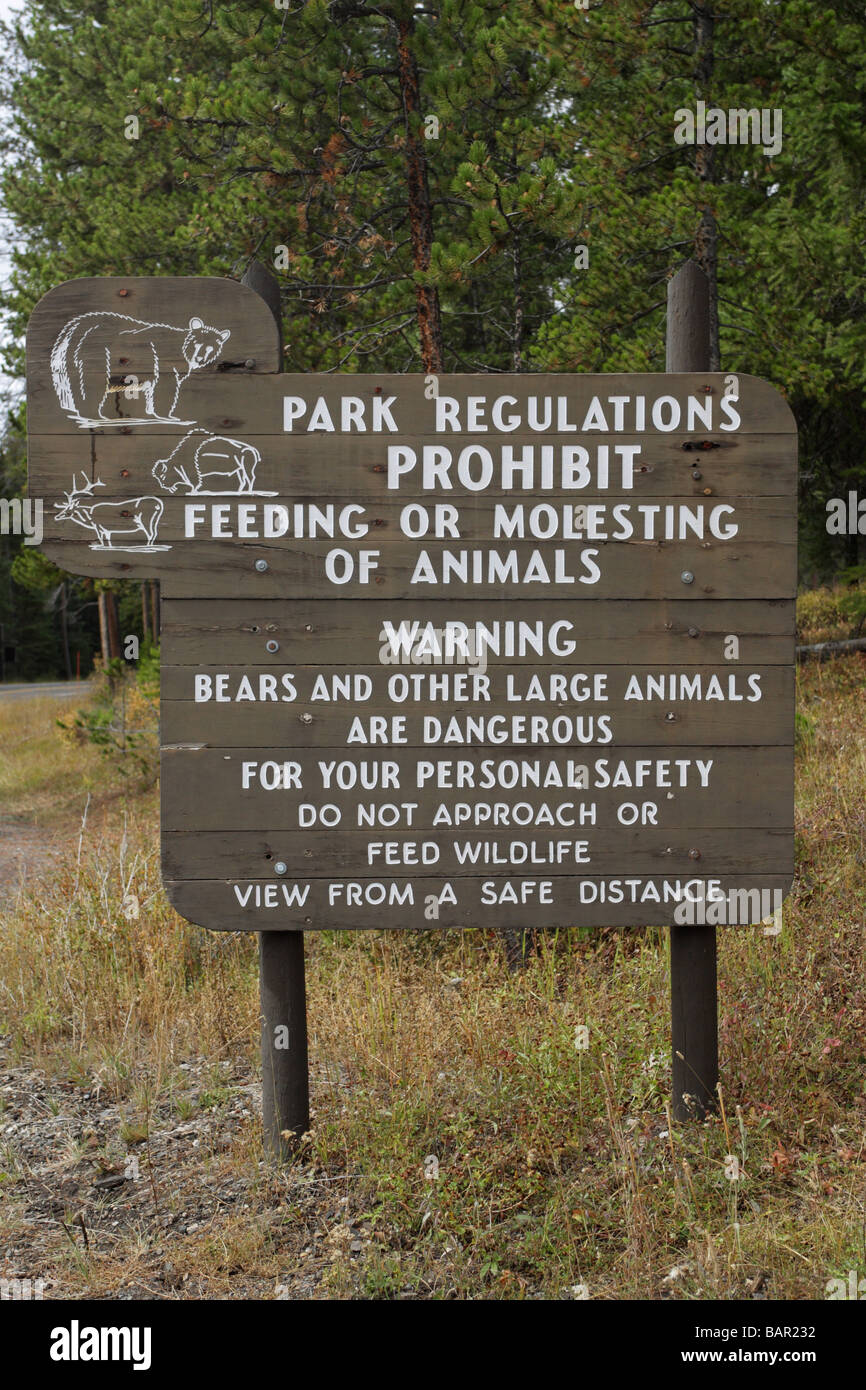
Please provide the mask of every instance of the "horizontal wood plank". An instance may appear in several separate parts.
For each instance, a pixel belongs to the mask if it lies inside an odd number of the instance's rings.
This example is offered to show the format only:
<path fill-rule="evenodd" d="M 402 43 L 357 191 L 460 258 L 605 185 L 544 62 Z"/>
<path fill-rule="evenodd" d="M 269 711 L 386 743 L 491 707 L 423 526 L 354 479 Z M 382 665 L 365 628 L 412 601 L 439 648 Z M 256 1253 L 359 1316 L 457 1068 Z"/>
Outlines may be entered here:
<path fill-rule="evenodd" d="M 184 384 L 179 404 L 182 417 L 216 433 L 300 436 L 310 432 L 315 402 L 322 398 L 335 429 L 311 432 L 352 435 L 356 431 L 349 421 L 342 431 L 341 400 L 350 395 L 364 403 L 364 433 L 370 432 L 378 410 L 381 440 L 436 433 L 444 443 L 449 433 L 471 432 L 479 443 L 500 438 L 491 413 L 496 398 L 512 397 L 520 414 L 516 426 L 501 433 L 518 433 L 528 417 L 529 398 L 551 397 L 554 404 L 548 427 L 533 431 L 541 443 L 546 435 L 592 433 L 601 439 L 608 433 L 671 434 L 684 431 L 698 436 L 716 433 L 796 435 L 796 425 L 789 406 L 778 389 L 758 378 L 740 375 L 735 418 L 720 404 L 725 391 L 725 374 L 453 374 L 439 377 L 439 395 L 458 400 L 457 429 L 436 430 L 437 404 L 425 395 L 425 377 L 420 374 L 293 374 L 236 376 L 229 372 L 215 381 L 196 371 Z M 34 413 L 30 424 L 36 434 L 66 433 L 70 424 L 54 393 L 49 366 L 51 347 L 69 315 L 87 311 L 79 307 L 49 314 L 47 301 L 44 315 L 37 307 L 28 343 L 28 394 Z M 145 292 L 141 310 L 134 312 L 132 296 L 120 300 L 117 290 L 107 290 L 106 298 L 117 311 L 174 324 L 189 322 L 188 298 L 162 310 Z M 178 426 L 161 422 L 140 423 L 140 402 L 117 397 L 117 429 L 124 418 L 139 432 L 177 437 Z M 637 423 L 632 404 L 623 406 L 622 424 L 617 430 L 614 397 L 626 397 L 629 403 L 641 395 L 648 401 L 644 425 Z M 213 301 L 194 311 L 214 328 L 225 329 L 227 309 Z M 653 426 L 651 405 L 662 397 L 677 402 L 678 414 L 664 412 L 662 430 Z M 712 417 L 688 419 L 688 397 L 712 398 Z M 284 398 L 302 399 L 307 409 L 285 432 Z M 486 412 L 474 422 L 487 427 L 468 430 L 468 398 L 487 398 Z M 256 359 L 273 343 L 273 322 L 269 330 L 262 328 L 260 349 L 244 337 L 245 350 Z M 586 420 L 596 397 L 606 412 L 598 424 Z M 566 429 L 561 429 L 555 404 L 561 396 L 567 403 Z M 232 357 L 241 339 L 239 325 L 225 346 Z M 392 399 L 393 431 L 380 407 Z M 261 299 L 259 314 L 253 321 L 257 330 L 268 310 Z M 252 295 L 239 284 L 232 289 Z"/>
<path fill-rule="evenodd" d="M 621 875 L 626 865 L 629 875 L 680 874 L 735 875 L 744 873 L 744 836 L 738 828 L 669 832 L 653 826 L 599 830 L 586 825 L 570 831 L 515 831 L 508 835 L 449 830 L 364 832 L 356 830 L 265 832 L 215 831 L 167 832 L 162 839 L 162 872 L 168 879 L 212 879 L 216 873 L 231 879 L 276 879 L 275 863 L 286 863 L 290 877 L 379 877 L 384 873 L 440 873 L 457 876 L 485 872 L 526 876 L 574 875 L 578 862 L 582 872 L 595 875 Z M 748 872 L 793 874 L 793 837 L 789 829 L 754 829 L 749 832 Z"/>
<path fill-rule="evenodd" d="M 588 665 L 566 674 L 536 659 L 507 671 L 499 667 L 473 681 L 469 668 L 450 666 L 448 674 L 465 673 L 465 699 L 430 700 L 431 677 L 437 681 L 444 668 L 354 667 L 350 678 L 342 667 L 297 667 L 290 669 L 162 666 L 161 727 L 165 743 L 200 741 L 210 746 L 267 748 L 290 743 L 299 748 L 345 744 L 355 720 L 359 721 L 350 750 L 357 754 L 365 738 L 376 748 L 392 744 L 391 720 L 404 719 L 395 740 L 409 747 L 512 746 L 520 740 L 531 747 L 565 746 L 572 750 L 606 736 L 609 746 L 644 744 L 648 746 L 774 744 L 790 745 L 794 703 L 794 676 L 792 668 L 622 667 L 609 672 Z M 664 682 L 665 698 L 624 699 L 627 690 L 649 696 L 648 678 Z M 377 715 L 388 721 L 387 733 L 368 724 Z M 454 690 L 454 681 L 431 689 Z M 566 696 L 562 699 L 524 698 L 543 695 Z M 568 686 L 564 692 L 557 683 L 562 673 Z M 348 680 L 350 697 L 341 696 Z M 472 720 L 484 722 L 473 731 Z"/>
<path fill-rule="evenodd" d="M 585 493 L 618 500 L 715 497 L 726 500 L 755 496 L 796 497 L 797 441 L 792 435 L 756 434 L 677 434 L 605 436 L 608 451 L 607 487 L 599 487 L 598 440 L 591 435 L 550 437 L 523 433 L 498 437 L 485 445 L 498 461 L 502 444 L 532 463 L 532 486 L 523 485 L 521 473 L 515 473 L 512 487 L 504 488 L 501 469 L 483 495 L 497 499 L 581 502 Z M 238 441 L 259 455 L 254 472 L 255 489 L 274 492 L 280 497 L 313 497 L 317 502 L 346 494 L 360 502 L 452 500 L 445 488 L 425 488 L 421 463 L 425 448 L 446 446 L 454 459 L 450 475 L 461 494 L 457 464 L 461 451 L 479 443 L 479 435 L 421 435 L 391 439 L 378 434 L 278 436 L 243 433 Z M 193 461 L 203 445 L 203 460 L 220 445 L 207 439 L 234 438 L 229 430 L 214 432 L 194 426 L 177 430 L 177 442 L 138 427 L 125 433 L 109 429 L 53 434 L 30 433 L 30 490 L 51 504 L 69 489 L 73 474 L 102 482 L 98 494 L 107 498 L 177 488 L 181 495 L 190 495 L 199 484 Z M 588 451 L 586 483 L 562 487 L 562 450 L 578 443 Z M 419 463 L 401 478 L 398 488 L 390 488 L 387 470 L 388 448 L 401 443 L 413 447 Z M 615 446 L 639 446 L 641 452 L 632 459 L 631 487 L 624 487 L 622 460 Z M 554 448 L 553 486 L 543 484 L 542 445 Z M 228 478 L 209 483 L 227 494 L 234 485 Z"/>
<path fill-rule="evenodd" d="M 402 828 L 434 828 L 436 813 L 451 815 L 454 804 L 514 806 L 516 802 L 538 808 L 568 806 L 570 818 L 580 817 L 574 807 L 597 805 L 597 822 L 602 828 L 617 824 L 617 809 L 623 802 L 656 804 L 661 828 L 743 828 L 745 851 L 750 828 L 789 828 L 793 823 L 793 763 L 791 747 L 678 748 L 582 748 L 578 750 L 499 749 L 495 750 L 429 748 L 423 755 L 399 750 L 382 750 L 363 759 L 346 747 L 311 751 L 288 747 L 263 750 L 250 747 L 228 751 L 206 747 L 164 747 L 161 756 L 162 820 L 164 830 L 299 830 L 301 804 L 333 804 L 341 810 L 343 828 L 358 828 L 358 805 L 412 804 L 417 808 Z M 590 767 L 588 787 L 527 787 L 481 786 L 483 761 L 490 760 L 495 768 L 510 759 L 523 766 L 539 759 L 545 771 L 553 764 L 565 780 L 571 764 Z M 382 779 L 386 762 L 396 765 L 395 786 L 340 790 L 325 787 L 318 762 L 375 763 L 373 775 Z M 659 759 L 668 760 L 671 786 L 599 786 L 594 784 L 614 776 L 620 764 L 626 762 L 633 783 L 636 760 L 649 760 L 654 770 Z M 243 763 L 256 763 L 255 779 L 263 763 L 298 765 L 300 786 L 265 791 L 257 779 L 243 789 Z M 453 786 L 418 784 L 420 762 L 450 763 Z M 456 785 L 460 763 L 473 769 L 476 785 Z M 707 786 L 701 788 L 697 760 L 712 760 Z M 674 760 L 687 760 L 686 785 L 680 786 Z M 477 829 L 501 829 L 492 823 L 477 825 Z M 606 760 L 606 769 L 596 770 L 597 760 Z"/>
<path fill-rule="evenodd" d="M 347 494 L 330 500 L 327 511 L 316 497 L 175 497 L 161 495 L 154 490 L 163 507 L 158 534 L 159 543 L 172 545 L 171 563 L 194 563 L 195 552 L 204 545 L 217 552 L 237 544 L 243 550 L 258 542 L 263 550 L 284 548 L 323 554 L 334 548 L 381 548 L 384 554 L 399 545 L 409 554 L 422 550 L 458 550 L 468 544 L 504 549 L 515 544 L 538 548 L 544 556 L 561 545 L 571 554 L 583 546 L 659 545 L 670 549 L 696 545 L 715 550 L 735 549 L 739 543 L 796 544 L 795 497 L 746 497 L 735 502 L 716 497 L 653 504 L 658 508 L 650 517 L 639 511 L 640 502 L 614 503 L 596 494 L 579 501 L 546 502 L 541 524 L 553 534 L 532 536 L 532 514 L 537 502 L 495 501 L 468 496 L 455 505 L 456 517 L 447 519 L 457 534 L 433 535 L 433 510 L 423 503 L 431 534 L 408 535 L 421 513 L 404 514 L 404 503 L 390 499 L 365 507 Z M 52 513 L 44 516 L 45 544 L 77 538 L 82 525 L 74 520 L 60 520 Z M 127 509 L 130 526 L 134 512 L 134 497 L 110 497 L 96 490 L 86 502 Z M 674 534 L 668 538 L 665 506 L 671 506 L 670 521 Z M 287 533 L 268 539 L 266 529 L 283 530 Z M 131 543 L 144 544 L 141 534 Z"/>
<path fill-rule="evenodd" d="M 482 902 L 484 883 L 492 884 L 494 893 L 508 891 L 509 880 L 498 877 L 453 880 L 458 897 L 457 905 L 441 904 L 435 921 L 424 917 L 425 900 L 440 894 L 445 881 L 441 875 L 435 878 L 382 879 L 386 893 L 404 893 L 408 884 L 413 890 L 414 901 L 391 905 L 365 901 L 347 905 L 345 891 L 336 905 L 328 904 L 328 880 L 304 879 L 297 884 L 309 887 L 303 904 L 284 904 L 271 908 L 242 907 L 231 880 L 165 880 L 165 888 L 174 907 L 185 919 L 215 930 L 428 929 L 490 927 L 541 927 L 670 925 L 675 907 L 671 902 L 580 902 L 580 891 L 599 893 L 599 881 L 576 877 L 549 879 L 552 901 L 486 905 Z M 720 892 L 751 892 L 757 897 L 728 900 L 733 915 L 741 902 L 746 916 L 750 905 L 756 908 L 755 922 L 766 905 L 770 911 L 791 889 L 791 878 L 785 874 L 764 874 L 747 877 L 720 877 Z M 683 875 L 694 898 L 701 880 Z M 242 893 L 257 887 L 254 881 L 237 884 Z M 664 879 L 650 879 L 661 896 Z M 258 883 L 263 892 L 275 885 L 268 880 Z M 285 883 L 288 893 L 296 885 Z M 363 893 L 365 880 L 357 883 Z"/>
<path fill-rule="evenodd" d="M 542 632 L 564 619 L 569 625 L 565 634 L 576 643 L 573 653 L 560 652 L 556 662 L 563 667 L 583 666 L 589 655 L 596 664 L 694 664 L 718 662 L 723 657 L 726 637 L 738 636 L 740 665 L 794 663 L 795 604 L 793 599 L 761 600 L 611 600 L 601 604 L 561 602 L 544 598 L 506 602 L 494 599 L 472 601 L 420 598 L 409 603 L 367 602 L 362 610 L 342 600 L 227 599 L 219 601 L 191 598 L 163 600 L 161 619 L 162 658 L 166 665 L 202 665 L 217 659 L 228 664 L 291 665 L 371 663 L 378 658 L 385 621 L 396 627 L 411 620 L 444 631 L 447 622 L 542 625 Z M 513 665 L 515 658 L 487 650 L 487 665 Z M 266 642 L 277 641 L 277 651 L 268 652 Z"/>
<path fill-rule="evenodd" d="M 165 596 L 333 598 L 340 589 L 347 599 L 413 598 L 432 588 L 452 590 L 454 597 L 522 599 L 535 587 L 540 598 L 615 599 L 790 598 L 796 589 L 796 540 L 787 522 L 779 539 L 778 522 L 751 512 L 751 522 L 734 541 L 573 543 L 537 548 L 528 543 L 428 545 L 405 540 L 370 546 L 322 541 L 300 541 L 290 549 L 253 541 L 227 546 L 216 539 L 188 542 L 173 549 L 169 569 L 164 552 L 95 551 L 72 540 L 46 539 L 41 550 L 58 565 L 74 573 L 121 578 L 163 577 Z M 325 559 L 333 549 L 381 551 L 368 582 L 337 585 L 326 576 Z M 459 581 L 452 568 L 449 583 L 442 583 L 441 552 L 447 548 L 454 553 L 478 551 L 480 580 Z M 432 577 L 428 583 L 415 578 L 422 548 L 429 553 Z M 466 556 L 467 574 L 474 574 L 472 556 Z M 255 568 L 260 559 L 269 567 L 262 573 Z M 682 580 L 684 572 L 695 576 L 690 584 Z M 594 564 L 602 571 L 596 579 Z"/>

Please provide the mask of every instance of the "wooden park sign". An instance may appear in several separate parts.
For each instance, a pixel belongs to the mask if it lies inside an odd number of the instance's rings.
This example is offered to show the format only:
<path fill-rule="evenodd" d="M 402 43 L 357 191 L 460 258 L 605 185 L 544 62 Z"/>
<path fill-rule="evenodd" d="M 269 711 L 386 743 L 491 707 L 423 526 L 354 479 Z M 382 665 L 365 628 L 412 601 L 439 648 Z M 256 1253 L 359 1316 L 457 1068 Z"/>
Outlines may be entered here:
<path fill-rule="evenodd" d="M 181 915 L 212 930 L 667 924 L 684 896 L 787 891 L 793 871 L 793 602 L 796 578 L 796 427 L 784 398 L 760 379 L 699 375 L 280 375 L 279 334 L 265 301 L 246 286 L 224 279 L 107 278 L 71 281 L 45 295 L 31 317 L 27 343 L 30 494 L 45 501 L 45 554 L 75 574 L 162 581 L 162 867 L 167 892 Z"/>
<path fill-rule="evenodd" d="M 270 1151 L 284 1155 L 309 1121 L 303 935 L 306 929 L 671 925 L 673 1116 L 681 1120 L 712 1105 L 718 1072 L 715 924 L 752 924 L 776 912 L 792 881 L 796 428 L 787 403 L 764 381 L 705 373 L 708 293 L 704 274 L 688 262 L 669 285 L 668 373 L 618 375 L 282 375 L 278 302 L 261 266 L 246 284 L 207 278 L 82 278 L 47 293 L 30 318 L 27 348 L 30 495 L 45 505 L 45 554 L 74 574 L 161 581 L 162 879 L 182 916 L 209 929 L 259 932 L 265 1137 Z"/>

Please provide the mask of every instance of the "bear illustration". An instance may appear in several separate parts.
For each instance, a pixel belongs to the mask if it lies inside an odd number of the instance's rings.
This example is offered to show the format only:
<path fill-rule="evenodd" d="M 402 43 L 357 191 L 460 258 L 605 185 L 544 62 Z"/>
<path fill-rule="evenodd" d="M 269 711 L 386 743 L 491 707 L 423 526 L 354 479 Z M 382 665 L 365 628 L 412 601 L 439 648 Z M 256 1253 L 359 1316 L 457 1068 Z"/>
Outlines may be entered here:
<path fill-rule="evenodd" d="M 192 317 L 187 328 L 144 322 L 119 313 L 94 311 L 69 320 L 53 344 L 50 361 L 53 384 L 62 408 L 83 427 L 154 422 L 190 424 L 195 422 L 177 419 L 175 412 L 181 387 L 193 372 L 214 363 L 231 333 L 206 326 L 200 318 Z M 144 399 L 144 414 L 139 420 L 117 413 L 117 400 L 122 394 L 128 399 Z M 134 375 L 120 359 L 130 358 L 135 362 Z M 171 364 L 185 362 L 185 370 Z"/>
<path fill-rule="evenodd" d="M 197 428 L 185 435 L 165 458 L 157 460 L 152 469 L 152 475 L 167 492 L 174 493 L 181 489 L 191 494 L 223 492 L 236 493 L 249 493 L 253 490 L 256 468 L 262 456 L 254 446 L 228 437 L 211 435 L 206 429 Z"/>

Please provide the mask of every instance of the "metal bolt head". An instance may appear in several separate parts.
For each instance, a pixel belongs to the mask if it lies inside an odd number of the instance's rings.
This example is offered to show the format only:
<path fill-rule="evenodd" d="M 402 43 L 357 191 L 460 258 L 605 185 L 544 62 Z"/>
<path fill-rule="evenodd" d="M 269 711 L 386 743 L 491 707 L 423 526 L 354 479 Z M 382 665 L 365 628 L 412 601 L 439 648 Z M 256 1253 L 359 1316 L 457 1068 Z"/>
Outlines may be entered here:
<path fill-rule="evenodd" d="M 284 861 L 277 861 L 274 865 L 274 872 L 278 875 L 286 875 L 288 866 Z"/>
<path fill-rule="evenodd" d="M 691 638 L 697 638 L 699 635 L 699 630 L 693 627 L 689 627 L 687 635 Z"/>
<path fill-rule="evenodd" d="M 269 567 L 267 561 L 263 559 L 259 559 L 255 561 L 255 567 L 256 571 L 261 572 L 267 571 Z"/>
<path fill-rule="evenodd" d="M 701 858 L 701 851 L 695 848 L 689 850 L 688 857 L 693 860 L 697 860 Z"/>
<path fill-rule="evenodd" d="M 266 643 L 266 650 L 270 653 L 276 653 L 279 649 L 279 642 L 274 639 L 269 639 Z"/>
<path fill-rule="evenodd" d="M 690 585 L 694 582 L 695 575 L 689 571 L 683 571 L 680 576 L 683 584 Z"/>
<path fill-rule="evenodd" d="M 697 469 L 693 470 L 691 475 L 694 480 L 702 480 L 702 472 Z"/>
<path fill-rule="evenodd" d="M 255 366 L 255 359 L 249 358 L 244 361 L 245 368 L 249 370 L 253 369 Z"/>

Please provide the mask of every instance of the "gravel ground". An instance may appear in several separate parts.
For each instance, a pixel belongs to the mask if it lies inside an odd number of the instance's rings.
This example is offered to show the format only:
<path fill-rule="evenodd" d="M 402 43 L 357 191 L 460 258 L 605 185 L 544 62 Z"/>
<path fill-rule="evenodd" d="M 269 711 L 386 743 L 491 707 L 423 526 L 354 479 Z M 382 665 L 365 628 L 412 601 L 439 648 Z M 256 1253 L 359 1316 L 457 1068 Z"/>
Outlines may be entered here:
<path fill-rule="evenodd" d="M 5 894 L 15 889 L 27 875 L 43 868 L 60 855 L 62 837 L 56 832 L 50 832 L 0 819 L 0 890 Z"/>
<path fill-rule="evenodd" d="M 253 1157 L 260 1127 L 260 1086 L 226 1062 L 219 1101 L 213 1101 L 214 1065 L 205 1058 L 181 1064 L 190 1088 L 183 1093 L 184 1120 L 168 1102 L 156 1107 L 148 1123 L 130 1120 L 130 1105 L 14 1062 L 7 1039 L 0 1042 L 0 1278 L 43 1279 L 45 1298 L 164 1299 L 168 1298 L 291 1299 L 332 1296 L 326 1278 L 335 1262 L 354 1264 L 364 1259 L 374 1240 L 367 1224 L 352 1221 L 346 1180 L 320 1174 L 301 1157 L 281 1172 Z"/>

